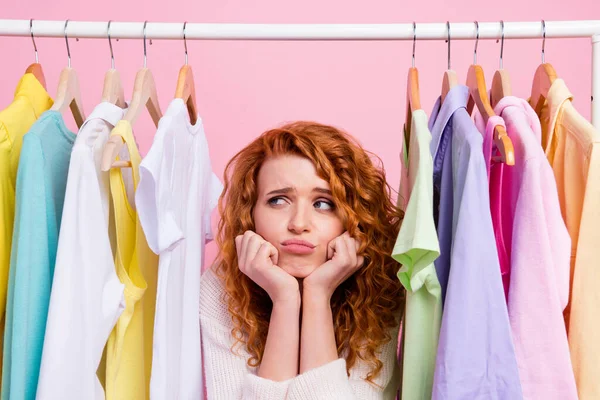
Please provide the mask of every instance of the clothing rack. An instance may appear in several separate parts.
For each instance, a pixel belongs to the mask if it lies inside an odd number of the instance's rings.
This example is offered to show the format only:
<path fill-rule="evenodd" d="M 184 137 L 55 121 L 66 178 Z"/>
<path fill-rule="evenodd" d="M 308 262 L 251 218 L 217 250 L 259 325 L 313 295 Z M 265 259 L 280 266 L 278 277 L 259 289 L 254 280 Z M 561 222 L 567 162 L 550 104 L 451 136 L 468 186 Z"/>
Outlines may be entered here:
<path fill-rule="evenodd" d="M 414 28 L 412 23 L 390 24 L 249 24 L 227 23 L 186 23 L 185 39 L 196 40 L 399 40 L 445 40 L 474 40 L 477 34 L 476 23 L 417 23 Z M 588 37 L 592 39 L 592 124 L 600 130 L 600 20 L 572 20 L 570 21 L 545 21 L 545 29 L 541 21 L 531 22 L 505 22 L 503 30 L 501 22 L 479 22 L 479 39 L 500 39 L 504 33 L 504 39 L 561 38 Z M 179 40 L 183 38 L 183 23 L 139 22 L 110 22 L 110 37 L 116 39 L 156 39 Z M 0 19 L 0 36 L 65 37 L 65 21 L 34 20 Z M 107 38 L 108 22 L 69 21 L 67 33 L 69 38 Z"/>

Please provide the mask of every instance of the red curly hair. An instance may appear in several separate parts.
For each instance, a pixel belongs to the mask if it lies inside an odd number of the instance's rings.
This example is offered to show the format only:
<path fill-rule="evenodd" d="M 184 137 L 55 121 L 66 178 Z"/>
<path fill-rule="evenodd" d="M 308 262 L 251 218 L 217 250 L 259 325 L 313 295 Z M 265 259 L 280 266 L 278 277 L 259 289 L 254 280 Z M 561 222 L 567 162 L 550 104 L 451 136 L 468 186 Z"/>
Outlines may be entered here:
<path fill-rule="evenodd" d="M 269 326 L 272 303 L 267 293 L 238 269 L 235 237 L 249 230 L 255 230 L 252 215 L 257 199 L 257 179 L 260 168 L 267 158 L 285 154 L 299 155 L 313 161 L 319 177 L 329 182 L 338 214 L 350 235 L 361 242 L 359 253 L 365 257 L 365 265 L 338 287 L 331 300 L 338 355 L 345 356 L 348 372 L 359 358 L 372 366 L 366 380 L 373 382 L 383 368 L 383 363 L 377 358 L 376 351 L 391 339 L 390 328 L 398 326 L 404 303 L 404 291 L 396 275 L 399 265 L 390 256 L 398 233 L 403 214 L 391 201 L 391 191 L 382 168 L 375 167 L 368 153 L 349 135 L 333 127 L 312 122 L 299 121 L 267 131 L 235 155 L 226 166 L 223 191 L 218 206 L 221 217 L 216 238 L 219 249 L 215 271 L 224 284 L 228 306 L 234 325 L 232 332 L 235 341 L 232 350 L 237 345 L 245 345 L 250 357 L 248 365 L 257 367 L 262 359 Z"/>

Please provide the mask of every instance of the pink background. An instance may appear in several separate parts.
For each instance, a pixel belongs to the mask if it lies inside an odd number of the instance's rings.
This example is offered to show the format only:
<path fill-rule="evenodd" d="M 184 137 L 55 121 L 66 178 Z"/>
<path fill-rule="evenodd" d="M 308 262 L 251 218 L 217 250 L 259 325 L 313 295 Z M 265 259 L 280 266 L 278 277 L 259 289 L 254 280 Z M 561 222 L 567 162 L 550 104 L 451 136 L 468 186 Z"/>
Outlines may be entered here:
<path fill-rule="evenodd" d="M 189 61 L 194 70 L 199 107 L 206 131 L 214 170 L 221 177 L 226 163 L 235 153 L 261 133 L 286 121 L 305 119 L 335 125 L 355 135 L 364 146 L 382 159 L 392 188 L 397 186 L 401 129 L 405 117 L 406 71 L 410 67 L 412 43 L 408 41 L 355 42 L 188 41 Z M 595 0 L 507 0 L 495 2 L 468 0 L 407 2 L 383 0 L 360 1 L 324 0 L 284 1 L 276 0 L 191 2 L 177 2 L 105 0 L 92 2 L 76 0 L 46 1 L 21 0 L 3 3 L 1 18 L 54 20 L 121 21 L 239 23 L 399 23 L 495 21 L 525 21 L 582 19 L 600 19 L 600 2 Z M 591 72 L 591 39 L 547 39 L 546 60 L 552 64 L 574 94 L 576 107 L 585 117 L 590 118 Z M 104 74 L 110 67 L 108 42 L 100 39 L 70 39 L 72 66 L 78 71 L 86 114 L 100 101 Z M 148 48 L 148 67 L 153 70 L 163 111 L 173 97 L 178 71 L 184 61 L 183 41 L 155 41 Z M 540 61 L 541 39 L 531 40 L 506 40 L 504 50 L 504 67 L 510 74 L 514 95 L 528 97 L 534 72 Z M 422 105 L 428 114 L 440 90 L 447 57 L 445 41 L 417 42 L 416 62 L 419 69 Z M 11 102 L 15 86 L 25 69 L 35 59 L 30 37 L 0 37 L 3 59 L 0 76 L 0 108 Z M 142 40 L 113 40 L 116 64 L 124 83 L 126 96 L 130 96 L 136 71 L 143 66 Z M 67 63 L 64 39 L 39 37 L 36 41 L 51 96 L 55 94 L 60 71 Z M 463 82 L 472 59 L 473 41 L 452 41 L 452 67 Z M 479 62 L 484 68 L 489 85 L 498 64 L 500 44 L 489 40 L 479 42 Z M 155 130 L 147 114 L 134 126 L 142 154 L 147 152 Z M 215 255 L 215 245 L 208 245 L 207 265 Z M 72 117 L 66 114 L 67 124 L 74 129 Z"/>

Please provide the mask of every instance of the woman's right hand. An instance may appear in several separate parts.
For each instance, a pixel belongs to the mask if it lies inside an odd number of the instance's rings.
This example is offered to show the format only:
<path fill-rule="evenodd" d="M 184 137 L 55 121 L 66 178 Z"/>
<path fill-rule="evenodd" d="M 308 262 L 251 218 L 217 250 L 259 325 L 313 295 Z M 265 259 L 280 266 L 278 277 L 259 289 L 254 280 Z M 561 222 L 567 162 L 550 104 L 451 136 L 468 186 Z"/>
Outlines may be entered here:
<path fill-rule="evenodd" d="M 238 266 L 242 273 L 243 273 L 267 292 L 274 304 L 281 302 L 300 302 L 299 285 L 297 280 L 277 265 L 278 259 L 278 251 L 274 246 L 259 235 L 252 231 L 248 230 L 242 235 L 238 235 L 235 239 L 235 243 L 237 252 Z"/>

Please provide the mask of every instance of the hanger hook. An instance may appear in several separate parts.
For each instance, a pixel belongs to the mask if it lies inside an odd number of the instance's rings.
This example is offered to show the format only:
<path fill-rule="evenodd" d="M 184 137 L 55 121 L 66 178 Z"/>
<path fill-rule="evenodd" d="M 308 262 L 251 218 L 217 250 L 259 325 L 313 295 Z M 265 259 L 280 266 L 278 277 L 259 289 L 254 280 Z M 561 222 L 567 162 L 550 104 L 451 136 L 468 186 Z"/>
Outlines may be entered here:
<path fill-rule="evenodd" d="M 500 21 L 501 27 L 501 39 L 500 58 L 499 65 L 500 69 L 503 69 L 503 56 L 504 38 L 504 21 L 502 20 Z"/>
<path fill-rule="evenodd" d="M 114 57 L 113 50 L 110 33 L 110 28 L 112 20 L 108 20 L 107 35 L 109 44 L 111 59 L 111 69 L 115 69 L 115 62 Z"/>
<path fill-rule="evenodd" d="M 187 21 L 185 21 L 183 27 L 183 37 L 185 53 L 185 65 L 188 65 L 188 54 L 186 36 L 186 29 Z"/>
<path fill-rule="evenodd" d="M 71 68 L 71 58 L 69 45 L 67 33 L 67 27 L 69 20 L 68 18 L 65 22 L 64 31 L 64 35 L 66 43 L 67 52 L 68 58 L 68 67 Z"/>
<path fill-rule="evenodd" d="M 30 19 L 30 31 L 31 37 L 33 44 L 35 53 L 35 57 L 36 63 L 39 63 L 38 52 L 34 37 L 33 30 L 33 19 Z"/>
<path fill-rule="evenodd" d="M 144 68 L 146 68 L 147 64 L 147 59 L 146 40 L 146 26 L 148 21 L 147 20 L 144 22 L 143 29 L 143 35 L 144 61 Z M 149 39 L 149 44 L 152 45 L 152 39 Z"/>
<path fill-rule="evenodd" d="M 412 59 L 412 66 L 414 69 L 415 65 L 415 57 L 416 39 L 416 22 L 413 21 L 413 40 Z"/>
<path fill-rule="evenodd" d="M 542 19 L 542 30 L 543 36 L 542 51 L 541 56 L 542 54 L 542 62 L 544 65 L 545 61 L 545 50 L 546 32 L 546 27 L 545 20 Z"/>
<path fill-rule="evenodd" d="M 448 70 L 452 69 L 451 68 L 451 41 L 450 26 L 450 22 L 448 21 L 446 23 L 447 29 L 447 33 L 448 53 Z"/>
<path fill-rule="evenodd" d="M 474 65 L 477 65 L 477 52 L 479 37 L 479 25 L 478 21 L 474 21 L 476 29 L 476 39 L 474 51 L 474 62 L 473 60 Z"/>

